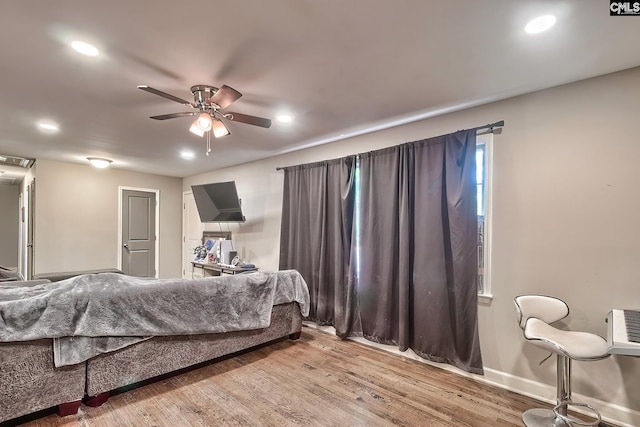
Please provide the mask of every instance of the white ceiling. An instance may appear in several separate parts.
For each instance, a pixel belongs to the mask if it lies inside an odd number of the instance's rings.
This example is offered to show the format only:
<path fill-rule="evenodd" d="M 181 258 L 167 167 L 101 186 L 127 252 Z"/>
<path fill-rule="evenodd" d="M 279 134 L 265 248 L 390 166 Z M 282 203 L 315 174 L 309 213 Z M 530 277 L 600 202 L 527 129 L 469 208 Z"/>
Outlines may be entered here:
<path fill-rule="evenodd" d="M 131 0 L 1 0 L 0 11 L 0 154 L 83 163 L 89 155 L 113 159 L 113 167 L 171 176 L 184 177 L 354 135 L 386 124 L 463 108 L 640 65 L 640 17 L 610 17 L 606 0 L 537 1 L 529 0 L 323 0 L 153 1 Z M 292 124 L 274 123 L 270 130 L 227 121 L 232 135 L 213 141 L 212 157 L 205 157 L 205 140 L 189 133 L 190 117 L 155 122 L 148 116 L 189 110 L 178 104 L 135 88 L 142 83 L 191 101 L 190 87 L 197 84 L 228 85 L 244 94 L 228 110 L 274 119 L 280 111 L 287 110 L 296 117 Z M 550 31 L 532 36 L 522 31 L 528 20 L 548 12 L 556 15 L 557 23 Z M 93 43 L 103 54 L 85 58 L 67 45 L 77 39 Z M 60 124 L 60 132 L 46 135 L 34 126 L 38 119 L 50 119 Z M 187 162 L 178 156 L 182 149 L 194 150 L 196 158 Z"/>

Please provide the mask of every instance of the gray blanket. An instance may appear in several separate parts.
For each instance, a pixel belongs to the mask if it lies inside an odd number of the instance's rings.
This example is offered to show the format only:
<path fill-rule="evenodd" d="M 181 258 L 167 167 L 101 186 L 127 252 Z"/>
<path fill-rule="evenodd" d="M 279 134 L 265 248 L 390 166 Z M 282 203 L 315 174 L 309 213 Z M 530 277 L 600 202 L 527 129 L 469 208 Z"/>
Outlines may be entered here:
<path fill-rule="evenodd" d="M 0 341 L 4 342 L 33 340 L 43 338 L 54 338 L 54 357 L 56 366 L 79 363 L 101 353 L 115 350 L 156 335 L 179 335 L 213 333 L 264 328 L 269 326 L 272 306 L 297 301 L 304 317 L 309 312 L 309 292 L 303 278 L 296 270 L 269 273 L 265 272 L 191 280 L 185 279 L 147 279 L 109 273 L 83 275 L 55 283 L 48 283 L 27 287 L 0 287 Z"/>

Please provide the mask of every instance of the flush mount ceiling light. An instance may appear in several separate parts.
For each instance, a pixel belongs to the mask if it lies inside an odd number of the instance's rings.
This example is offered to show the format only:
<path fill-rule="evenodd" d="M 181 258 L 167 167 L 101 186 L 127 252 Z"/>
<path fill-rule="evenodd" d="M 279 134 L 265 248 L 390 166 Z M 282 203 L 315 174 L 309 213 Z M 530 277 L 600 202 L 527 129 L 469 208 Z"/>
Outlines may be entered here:
<path fill-rule="evenodd" d="M 536 34 L 545 31 L 549 29 L 554 25 L 556 21 L 556 17 L 552 15 L 545 15 L 536 18 L 530 21 L 525 27 L 525 31 L 530 34 Z"/>
<path fill-rule="evenodd" d="M 97 56 L 99 53 L 98 49 L 94 46 L 88 43 L 80 41 L 75 41 L 71 43 L 71 47 L 78 52 L 84 55 L 91 56 Z"/>
<path fill-rule="evenodd" d="M 37 123 L 38 128 L 41 130 L 48 132 L 56 132 L 59 130 L 59 126 L 55 123 L 47 121 L 42 121 Z"/>
<path fill-rule="evenodd" d="M 108 167 L 112 162 L 112 160 L 107 159 L 103 158 L 93 157 L 87 157 L 87 159 L 90 163 L 93 166 L 97 168 L 103 169 Z"/>

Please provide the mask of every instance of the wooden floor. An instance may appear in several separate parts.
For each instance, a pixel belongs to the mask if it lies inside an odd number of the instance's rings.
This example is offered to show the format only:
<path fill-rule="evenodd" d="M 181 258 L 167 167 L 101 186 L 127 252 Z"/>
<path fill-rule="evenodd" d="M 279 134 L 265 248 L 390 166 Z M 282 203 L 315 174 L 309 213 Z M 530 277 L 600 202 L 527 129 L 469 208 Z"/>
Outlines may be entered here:
<path fill-rule="evenodd" d="M 526 409 L 541 405 L 531 399 L 497 388 L 415 361 L 396 356 L 350 341 L 342 341 L 334 336 L 309 328 L 305 328 L 299 341 L 282 341 L 112 396 L 103 406 L 95 408 L 81 406 L 78 414 L 62 418 L 52 414 L 21 424 L 25 426 L 88 426 L 92 427 L 131 426 L 279 426 L 387 426 L 470 427 L 522 426 L 521 413 Z"/>

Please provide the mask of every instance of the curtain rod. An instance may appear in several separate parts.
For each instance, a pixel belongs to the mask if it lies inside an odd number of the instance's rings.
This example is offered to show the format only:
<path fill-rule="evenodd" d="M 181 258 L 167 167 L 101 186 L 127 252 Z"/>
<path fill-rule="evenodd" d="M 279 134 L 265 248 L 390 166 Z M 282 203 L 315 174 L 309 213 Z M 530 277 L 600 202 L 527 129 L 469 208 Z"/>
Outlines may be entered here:
<path fill-rule="evenodd" d="M 483 126 L 477 127 L 475 129 L 477 133 L 480 130 L 486 129 L 487 130 L 476 134 L 482 135 L 492 133 L 494 133 L 494 128 L 496 128 L 503 127 L 505 123 L 504 120 L 488 124 Z"/>
<path fill-rule="evenodd" d="M 480 133 L 479 132 L 480 135 L 492 133 L 494 132 L 494 128 L 499 128 L 504 126 L 505 124 L 504 120 L 502 120 L 497 122 L 491 123 L 481 126 L 474 128 L 469 129 L 472 130 L 476 130 L 477 133 L 477 131 L 487 129 L 487 130 Z M 276 167 L 276 171 L 278 171 L 286 169 L 286 167 Z"/>

